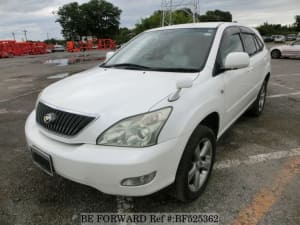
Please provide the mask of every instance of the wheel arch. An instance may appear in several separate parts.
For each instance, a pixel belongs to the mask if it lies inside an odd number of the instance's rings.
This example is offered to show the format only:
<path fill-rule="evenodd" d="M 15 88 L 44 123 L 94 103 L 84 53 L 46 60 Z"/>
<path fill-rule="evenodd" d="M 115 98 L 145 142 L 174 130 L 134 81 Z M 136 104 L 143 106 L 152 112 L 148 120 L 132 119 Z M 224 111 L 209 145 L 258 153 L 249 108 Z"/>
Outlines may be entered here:
<path fill-rule="evenodd" d="M 217 137 L 219 132 L 220 124 L 220 117 L 218 112 L 213 112 L 209 114 L 198 124 L 198 125 L 196 129 L 201 125 L 207 126 L 209 128 L 214 132 L 216 139 Z"/>
<path fill-rule="evenodd" d="M 274 51 L 279 51 L 282 55 L 282 53 L 281 49 L 277 48 L 273 48 L 273 50 L 272 48 L 270 52 L 272 53 Z"/>
<path fill-rule="evenodd" d="M 272 73 L 268 72 L 265 78 L 266 81 L 268 82 L 270 78 L 271 74 Z"/>

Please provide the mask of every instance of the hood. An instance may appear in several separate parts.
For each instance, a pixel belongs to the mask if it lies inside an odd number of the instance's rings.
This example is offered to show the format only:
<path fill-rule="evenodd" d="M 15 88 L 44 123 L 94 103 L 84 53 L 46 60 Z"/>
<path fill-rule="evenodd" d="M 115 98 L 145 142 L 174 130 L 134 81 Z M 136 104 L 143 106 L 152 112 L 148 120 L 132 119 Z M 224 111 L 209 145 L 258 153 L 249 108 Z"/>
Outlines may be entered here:
<path fill-rule="evenodd" d="M 46 88 L 40 96 L 40 100 L 44 102 L 55 106 L 59 108 L 87 114 L 95 114 L 125 112 L 129 115 L 132 115 L 148 111 L 154 105 L 171 94 L 176 90 L 176 80 L 184 78 L 195 78 L 198 74 L 180 73 L 172 73 L 148 71 L 143 71 L 119 69 L 107 69 L 98 67 L 93 69 L 77 74 L 53 84 Z"/>

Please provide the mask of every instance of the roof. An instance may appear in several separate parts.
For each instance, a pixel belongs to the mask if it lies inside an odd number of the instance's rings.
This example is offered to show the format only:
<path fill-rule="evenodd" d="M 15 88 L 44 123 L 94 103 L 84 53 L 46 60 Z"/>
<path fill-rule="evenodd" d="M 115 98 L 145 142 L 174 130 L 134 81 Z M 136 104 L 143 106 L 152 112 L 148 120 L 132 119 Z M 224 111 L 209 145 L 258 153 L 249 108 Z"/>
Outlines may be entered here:
<path fill-rule="evenodd" d="M 225 25 L 238 25 L 237 23 L 225 22 L 205 22 L 201 23 L 193 23 L 183 24 L 168 26 L 157 28 L 149 30 L 150 31 L 161 30 L 172 29 L 189 28 L 215 28 L 219 27 L 219 26 L 224 24 Z"/>

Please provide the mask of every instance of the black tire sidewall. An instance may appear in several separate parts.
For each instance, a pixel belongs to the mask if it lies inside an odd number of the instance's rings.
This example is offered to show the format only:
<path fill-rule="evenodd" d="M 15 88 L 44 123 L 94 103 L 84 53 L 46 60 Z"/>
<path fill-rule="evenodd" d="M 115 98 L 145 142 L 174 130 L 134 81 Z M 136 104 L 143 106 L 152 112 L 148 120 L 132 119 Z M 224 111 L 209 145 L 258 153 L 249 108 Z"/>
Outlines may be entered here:
<path fill-rule="evenodd" d="M 271 57 L 274 59 L 279 59 L 281 56 L 281 52 L 280 51 L 276 49 L 277 50 L 273 50 L 271 53 Z"/>
<path fill-rule="evenodd" d="M 193 200 L 199 197 L 200 195 L 205 189 L 208 183 L 212 170 L 214 162 L 215 156 L 216 143 L 216 139 L 215 135 L 211 129 L 203 125 L 199 125 L 193 133 L 190 138 L 185 149 L 178 167 L 177 174 L 176 172 L 175 187 L 176 197 L 180 200 L 185 202 Z M 196 147 L 203 138 L 208 138 L 212 145 L 212 161 L 210 169 L 209 169 L 207 178 L 205 182 L 202 186 L 197 192 L 193 192 L 189 189 L 188 184 L 188 171 L 189 173 L 194 152 Z"/>
<path fill-rule="evenodd" d="M 262 85 L 257 97 L 255 101 L 251 107 L 247 112 L 247 115 L 255 117 L 258 117 L 263 113 L 266 101 L 267 91 L 267 86 L 268 82 L 269 81 L 265 80 Z M 265 88 L 265 93 L 264 104 L 261 110 L 259 108 L 259 103 L 260 97 L 263 87 Z"/>

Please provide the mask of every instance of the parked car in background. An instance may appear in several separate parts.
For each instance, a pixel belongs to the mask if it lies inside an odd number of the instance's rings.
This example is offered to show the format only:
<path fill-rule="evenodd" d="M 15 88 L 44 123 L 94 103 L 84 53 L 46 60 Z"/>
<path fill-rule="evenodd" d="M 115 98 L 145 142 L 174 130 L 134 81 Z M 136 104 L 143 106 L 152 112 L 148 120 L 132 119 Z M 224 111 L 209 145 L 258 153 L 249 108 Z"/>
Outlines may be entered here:
<path fill-rule="evenodd" d="M 216 142 L 245 111 L 254 116 L 260 116 L 264 108 L 270 71 L 270 54 L 258 32 L 254 29 L 233 23 L 194 23 L 160 28 L 147 31 L 130 41 L 116 52 L 108 54 L 107 60 L 99 66 L 57 82 L 44 89 L 37 99 L 36 107 L 27 119 L 25 130 L 27 142 L 35 164 L 50 176 L 56 173 L 71 180 L 94 187 L 103 192 L 116 195 L 137 196 L 148 195 L 172 184 L 174 195 L 182 201 L 190 201 L 196 199 L 205 189 L 212 171 L 216 152 Z"/>
<path fill-rule="evenodd" d="M 264 43 L 265 42 L 273 42 L 274 40 L 275 39 L 271 36 L 263 36 Z"/>
<path fill-rule="evenodd" d="M 271 48 L 270 53 L 271 51 L 271 56 L 273 59 L 277 59 L 283 57 L 300 57 L 300 40 L 298 40 L 288 45 L 274 46 L 276 47 Z"/>
<path fill-rule="evenodd" d="M 52 52 L 64 52 L 65 51 L 65 47 L 62 45 L 56 45 L 58 44 L 54 45 L 53 50 L 52 48 Z"/>
<path fill-rule="evenodd" d="M 274 40 L 274 42 L 278 43 L 282 43 L 286 41 L 286 40 L 285 36 L 281 35 L 275 35 Z"/>
<path fill-rule="evenodd" d="M 295 41 L 297 39 L 297 35 L 295 34 L 289 34 L 286 36 L 286 40 L 289 41 Z"/>

